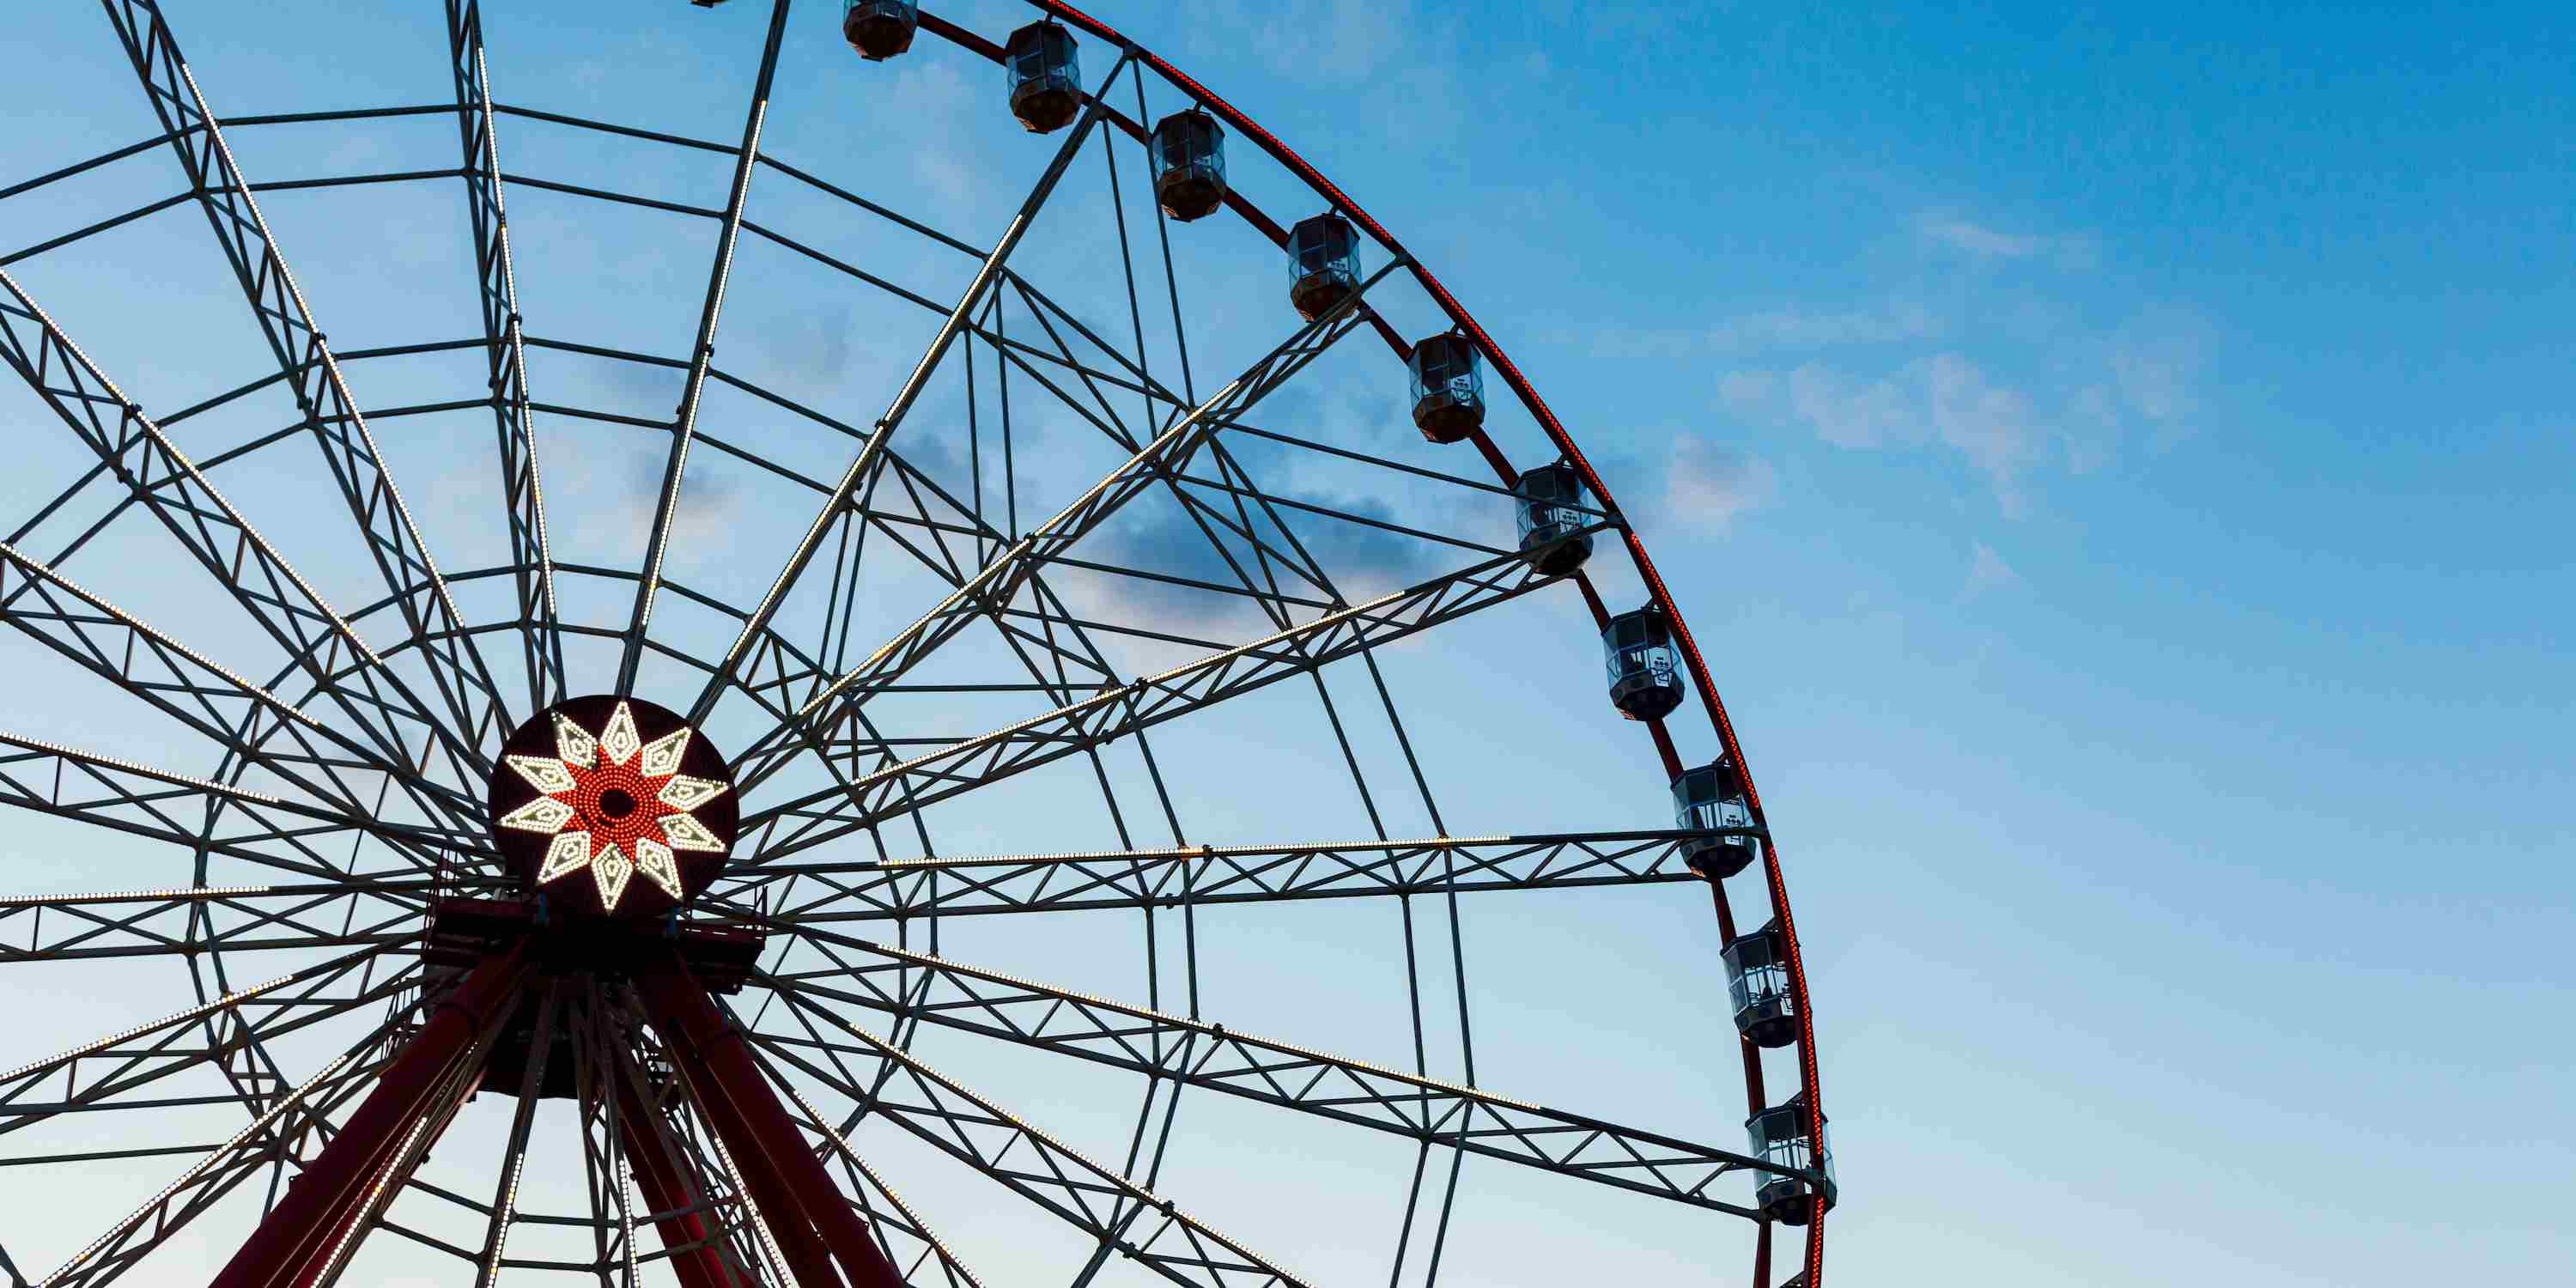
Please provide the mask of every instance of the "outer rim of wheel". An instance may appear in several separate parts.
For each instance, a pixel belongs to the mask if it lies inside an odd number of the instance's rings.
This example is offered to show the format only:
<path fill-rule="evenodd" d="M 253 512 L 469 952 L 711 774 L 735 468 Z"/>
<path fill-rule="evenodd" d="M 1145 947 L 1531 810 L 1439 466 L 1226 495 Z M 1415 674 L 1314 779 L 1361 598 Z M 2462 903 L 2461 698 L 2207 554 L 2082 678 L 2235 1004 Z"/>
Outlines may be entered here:
<path fill-rule="evenodd" d="M 1035 9 L 1115 44 L 1253 142 L 1397 258 L 1498 373 L 1608 513 L 1652 601 L 1665 613 L 1724 753 L 1743 776 L 1750 813 L 1765 832 L 1762 861 L 1765 884 L 1786 945 L 1791 990 L 1798 1023 L 1798 1056 L 1810 1141 L 1823 1141 L 1824 1114 L 1806 974 L 1778 854 L 1751 770 L 1707 664 L 1674 597 L 1605 482 L 1540 395 L 1497 342 L 1439 280 L 1382 225 L 1309 162 L 1257 122 L 1180 69 L 1103 22 L 1059 0 L 1025 0 Z M 1820 1196 L 1806 1227 L 1804 1278 L 1807 1288 L 1822 1288 L 1825 1203 Z M 924 10 L 920 14 L 921 28 L 998 62 L 1000 48 Z M 1749 1114 L 1767 1108 L 1757 1048 L 1741 1037 Z M 1722 880 L 1709 882 L 1722 934 L 1732 936 L 1733 919 Z M 1479 429 L 1475 439 L 1507 487 L 1515 478 L 1510 466 Z M 1754 1282 L 1767 1284 L 1770 1222 L 1760 1225 Z M 1254 220 L 1250 203 L 1229 199 L 1229 204 L 1276 241 L 1276 221 Z M 1575 574 L 1597 618 L 1604 610 L 1580 570 Z M 1673 752 L 1658 720 L 1653 731 L 1670 768 Z M 1142 133 L 1143 123 L 1126 123 L 1105 103 L 1103 117 L 1120 120 L 1131 133 Z M 1380 324 L 1380 331 L 1401 354 L 1404 342 Z"/>

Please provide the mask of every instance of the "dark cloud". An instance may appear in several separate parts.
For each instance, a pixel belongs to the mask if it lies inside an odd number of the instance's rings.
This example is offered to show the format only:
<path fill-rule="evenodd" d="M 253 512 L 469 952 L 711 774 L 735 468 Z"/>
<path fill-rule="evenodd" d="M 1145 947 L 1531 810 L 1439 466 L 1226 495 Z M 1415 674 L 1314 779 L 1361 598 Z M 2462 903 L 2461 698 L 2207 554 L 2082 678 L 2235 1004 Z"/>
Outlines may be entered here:
<path fill-rule="evenodd" d="M 1211 520 L 1207 530 L 1166 493 L 1145 497 L 1100 532 L 1077 553 L 1093 561 L 1226 586 L 1242 584 L 1216 543 L 1221 540 L 1243 570 L 1265 588 L 1252 547 Z M 1424 580 L 1461 561 L 1436 544 L 1378 527 L 1284 508 L 1278 511 L 1322 572 L 1344 596 L 1356 601 Z M 1248 600 L 1138 577 L 1120 577 L 1109 590 L 1140 624 L 1178 628 L 1182 634 L 1225 636 L 1236 619 L 1253 613 Z M 1276 496 L 1379 522 L 1399 522 L 1393 508 L 1375 499 L 1274 489 Z M 1272 548 L 1292 549 L 1256 506 L 1253 527 Z M 1282 572 L 1281 588 L 1291 594 L 1320 599 L 1318 591 Z M 1222 512 L 1231 514 L 1231 503 L 1218 502 Z"/>

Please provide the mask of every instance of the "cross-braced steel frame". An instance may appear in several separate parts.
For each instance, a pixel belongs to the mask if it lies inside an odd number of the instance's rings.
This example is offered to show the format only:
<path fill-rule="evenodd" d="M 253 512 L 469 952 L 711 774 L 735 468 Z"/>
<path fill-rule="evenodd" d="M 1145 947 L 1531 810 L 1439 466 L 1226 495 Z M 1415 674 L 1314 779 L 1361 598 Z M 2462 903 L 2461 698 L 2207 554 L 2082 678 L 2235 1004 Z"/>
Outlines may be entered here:
<path fill-rule="evenodd" d="M 1485 428 L 1466 436 L 1492 481 L 1313 433 L 1277 398 L 1365 331 L 1406 359 L 1387 298 L 1409 287 L 1472 346 L 1586 494 L 1582 539 L 1614 543 L 1669 623 L 1699 707 L 1645 725 L 1667 780 L 1695 738 L 1744 769 L 1743 749 L 1679 608 L 1603 479 L 1504 351 L 1387 229 L 1265 129 L 1154 53 L 1057 0 L 1031 7 L 1115 53 L 998 238 L 962 239 L 785 160 L 767 132 L 783 51 L 812 34 L 772 0 L 759 27 L 752 96 L 736 142 L 703 140 L 507 103 L 476 0 L 440 0 L 452 100 L 262 117 L 220 116 L 156 0 L 100 0 L 160 133 L 0 190 L 20 200 L 127 158 L 166 151 L 184 182 L 176 193 L 0 254 L 0 356 L 82 453 L 80 477 L 0 537 L 0 619 L 53 669 L 112 689 L 187 759 L 169 767 L 0 731 L 0 803 L 127 852 L 187 854 L 159 888 L 0 896 L 0 965 L 159 963 L 187 973 L 188 1003 L 0 1073 L 0 1169 L 164 1165 L 176 1177 L 42 1267 L 19 1257 L 50 1238 L 0 1225 L 0 1270 L 11 1286 L 108 1284 L 231 1213 L 222 1285 L 328 1285 L 388 1237 L 479 1285 L 554 1273 L 611 1283 L 979 1288 L 982 1281 L 860 1150 L 862 1128 L 959 1160 L 1091 1249 L 1069 1280 L 1082 1288 L 1116 1260 L 1202 1288 L 1309 1283 L 1158 1192 L 1186 1090 L 1412 1143 L 1388 1283 L 1436 1283 L 1469 1157 L 1752 1223 L 1752 1284 L 1770 1286 L 1777 1208 L 1752 1202 L 1748 1181 L 1826 1182 L 1804 1166 L 1498 1093 L 1476 1073 L 1462 895 L 1699 884 L 1731 941 L 1741 894 L 1683 861 L 1715 836 L 1756 844 L 1745 882 L 1781 934 L 1797 1033 L 1788 1053 L 1811 1141 L 1825 1131 L 1805 973 L 1779 855 L 1747 770 L 1748 826 L 1479 836 L 1448 824 L 1387 675 L 1390 646 L 1569 582 L 1599 628 L 1610 614 L 1588 570 L 1561 574 L 1458 513 L 1507 514 L 1520 467 Z M 493 844 L 482 789 L 502 736 L 550 704 L 591 691 L 664 696 L 695 725 L 744 731 L 729 765 L 745 808 L 732 867 L 686 916 L 595 961 L 548 953 L 541 934 L 460 940 L 458 917 L 529 905 Z M 1149 93 L 1205 112 L 1366 236 L 1378 263 L 1345 300 L 1222 377 L 1192 368 L 1182 269 L 1146 163 Z M 8 269 L 193 206 L 274 368 L 183 407 L 147 410 Z M 1393 908 L 1401 925 L 1413 1067 L 1390 1067 L 1231 1027 L 1201 1013 L 1202 912 L 1355 898 Z M 480 334 L 375 348 L 335 349 L 261 204 L 275 195 L 378 185 L 463 186 Z M 513 258 L 508 197 L 533 192 L 711 222 L 715 249 L 693 335 L 668 354 L 592 345 L 547 329 L 544 277 Z M 1352 841 L 1197 840 L 1152 739 L 1280 685 L 1313 698 L 1371 835 Z M 824 280 L 917 308 L 930 337 L 879 414 L 822 407 L 727 366 L 719 325 L 745 242 L 776 248 Z M 1095 1160 L 920 1055 L 932 1030 L 1143 1080 L 1123 1159 Z M 660 461 L 641 549 L 622 567 L 559 558 L 543 484 L 548 418 L 648 442 Z M 448 568 L 382 447 L 416 417 L 488 415 L 507 562 Z M 999 914 L 1111 915 L 1143 926 L 1146 997 L 1122 1001 L 944 956 L 940 926 Z M 695 457 L 756 474 L 813 511 L 757 595 L 691 586 L 673 560 Z M 268 126 L 450 117 L 453 167 L 270 180 L 245 172 L 233 138 Z M 1083 853 L 944 854 L 932 824 L 1020 775 L 1097 788 L 1115 844 Z M 1098 139 L 1130 335 L 1013 266 Z M 728 162 L 721 201 L 697 206 L 510 168 L 501 139 L 517 123 Z M 276 531 L 343 523 L 371 589 L 336 605 L 224 490 L 253 493 L 263 463 L 318 448 L 328 492 Z M 169 555 L 157 574 L 221 596 L 262 661 L 241 670 L 83 580 L 140 530 Z M 961 291 L 935 294 L 759 219 L 755 189 L 779 184 L 972 266 Z M 681 392 L 667 419 L 544 399 L 531 355 L 673 375 Z M 470 357 L 480 385 L 450 400 L 373 406 L 358 396 L 374 363 Z M 500 1155 L 468 1191 L 423 1164 L 478 1092 L 503 1100 Z M 790 465 L 707 413 L 727 398 L 849 454 L 837 475 Z M 1086 437 L 1109 468 L 1070 486 L 1035 486 L 1027 448 L 1043 417 Z M 1460 1076 L 1433 1073 L 1429 956 L 1445 929 Z M 934 588 L 907 624 L 872 637 L 863 610 L 889 566 Z M 1375 584 L 1320 534 L 1353 531 L 1407 548 L 1402 585 Z M 1293 485 L 1297 461 L 1361 472 L 1416 509 Z M 1287 246 L 1284 225 L 1236 190 L 1210 233 Z M 721 979 L 689 946 L 701 930 L 766 946 Z M 283 401 L 292 417 L 224 446 L 198 425 Z M 971 57 L 1004 61 L 996 41 L 923 10 L 919 29 Z M 1822 1284 L 1825 1200 L 1805 1211 L 1796 1283 Z M 1740 1039 L 1746 1111 L 1780 1103 L 1759 1047 Z M 1175 558 L 1144 560 L 1116 538 L 1152 511 Z M 536 1199 L 531 1170 L 555 1167 L 579 1196 L 568 1211 Z M 918 715 L 922 699 L 1010 719 L 956 728 Z M 1399 775 L 1363 763 L 1363 725 L 1392 739 Z M 1400 799 L 1417 803 L 1430 835 L 1391 827 Z M 1157 617 L 1135 607 L 1158 594 L 1196 606 Z M 931 400 L 962 375 L 962 410 Z"/>

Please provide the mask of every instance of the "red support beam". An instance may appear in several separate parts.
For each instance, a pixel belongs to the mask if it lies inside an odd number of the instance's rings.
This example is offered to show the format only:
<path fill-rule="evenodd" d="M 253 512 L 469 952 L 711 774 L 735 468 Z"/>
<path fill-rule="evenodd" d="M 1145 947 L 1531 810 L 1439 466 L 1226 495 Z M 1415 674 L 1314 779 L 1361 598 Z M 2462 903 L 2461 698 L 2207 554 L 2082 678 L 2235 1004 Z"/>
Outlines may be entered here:
<path fill-rule="evenodd" d="M 639 986 L 638 993 L 647 997 L 647 1007 L 664 1036 L 666 1052 L 695 1093 L 698 1104 L 707 1121 L 736 1162 L 742 1184 L 757 1207 L 787 1269 L 800 1288 L 844 1288 L 844 1281 L 833 1266 L 828 1247 L 802 1214 L 795 1195 L 775 1170 L 764 1166 L 757 1142 L 728 1101 L 716 1093 L 713 1075 L 694 1051 L 651 1003 L 645 989 Z"/>
<path fill-rule="evenodd" d="M 617 1098 L 618 1125 L 627 1158 L 634 1164 L 633 1174 L 649 1208 L 655 1213 L 673 1213 L 655 1222 L 666 1249 L 674 1250 L 668 1261 L 683 1288 L 727 1288 L 735 1282 L 709 1235 L 708 1224 L 700 1212 L 682 1210 L 698 1206 L 699 1194 L 673 1160 L 645 1109 L 628 1096 Z"/>
<path fill-rule="evenodd" d="M 515 950 L 474 967 L 432 1008 L 420 1030 L 378 1077 L 377 1085 L 326 1148 L 293 1181 L 261 1223 L 212 1282 L 212 1288 L 303 1288 L 321 1271 L 353 1221 L 361 1218 L 368 1187 L 391 1164 L 415 1124 L 426 1122 L 433 1131 L 444 1127 L 454 1090 L 469 1083 L 476 1045 L 516 998 L 524 980 L 523 952 Z"/>
<path fill-rule="evenodd" d="M 747 1049 L 741 1033 L 723 1015 L 675 953 L 658 970 L 639 975 L 635 985 L 666 1045 L 690 1081 L 770 1220 L 773 1232 L 786 1237 L 779 1227 L 803 1221 L 819 1234 L 855 1288 L 905 1288 L 903 1279 L 877 1245 L 867 1222 L 843 1199 L 836 1183 L 794 1124 Z M 765 1197 L 764 1191 L 780 1193 L 782 1206 Z"/>

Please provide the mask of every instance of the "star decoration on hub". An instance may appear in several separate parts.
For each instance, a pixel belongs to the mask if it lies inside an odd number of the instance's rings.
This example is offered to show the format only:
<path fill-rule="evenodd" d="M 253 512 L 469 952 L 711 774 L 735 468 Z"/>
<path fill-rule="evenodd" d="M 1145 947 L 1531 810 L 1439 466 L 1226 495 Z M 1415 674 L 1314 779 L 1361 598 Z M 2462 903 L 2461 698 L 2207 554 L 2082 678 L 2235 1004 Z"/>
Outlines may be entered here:
<path fill-rule="evenodd" d="M 502 828 L 553 836 L 535 879 L 542 887 L 587 868 L 592 875 L 603 911 L 614 911 L 632 879 L 639 874 L 679 902 L 687 897 L 674 851 L 723 851 L 726 844 L 692 812 L 730 789 L 725 782 L 679 773 L 694 731 L 685 727 L 648 743 L 641 738 L 628 703 L 621 701 L 596 735 L 559 712 L 554 714 L 556 755 L 505 755 L 506 765 L 541 794 L 497 820 Z"/>

